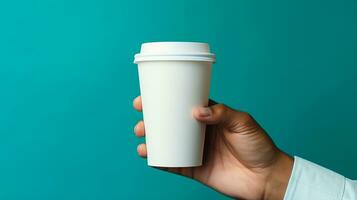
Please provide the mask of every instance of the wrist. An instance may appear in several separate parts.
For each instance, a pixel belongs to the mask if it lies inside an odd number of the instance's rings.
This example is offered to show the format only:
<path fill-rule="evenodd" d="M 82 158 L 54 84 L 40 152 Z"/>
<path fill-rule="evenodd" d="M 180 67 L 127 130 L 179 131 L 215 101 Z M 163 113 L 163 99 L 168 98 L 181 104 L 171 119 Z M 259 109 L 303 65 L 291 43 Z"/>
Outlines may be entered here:
<path fill-rule="evenodd" d="M 292 157 L 280 151 L 276 161 L 272 164 L 270 172 L 268 176 L 267 176 L 264 193 L 264 199 L 266 200 L 270 200 L 275 199 L 273 200 L 283 199 L 287 188 L 288 184 L 292 171 L 294 161 Z"/>

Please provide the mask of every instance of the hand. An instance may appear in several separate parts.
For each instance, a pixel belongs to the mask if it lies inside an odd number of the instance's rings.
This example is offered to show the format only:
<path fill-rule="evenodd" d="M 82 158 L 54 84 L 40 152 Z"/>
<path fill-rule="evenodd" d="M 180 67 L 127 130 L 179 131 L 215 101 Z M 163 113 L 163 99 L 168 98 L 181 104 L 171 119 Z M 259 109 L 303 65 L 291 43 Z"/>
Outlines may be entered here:
<path fill-rule="evenodd" d="M 224 194 L 234 198 L 245 199 L 283 199 L 293 165 L 293 159 L 281 151 L 276 147 L 271 139 L 259 124 L 247 113 L 232 109 L 222 104 L 218 104 L 208 107 L 202 107 L 196 108 L 193 112 L 193 116 L 200 122 L 207 124 L 204 157 L 203 165 L 198 167 L 180 168 L 162 168 L 164 170 L 185 176 L 196 180 Z M 139 121 L 134 129 L 136 136 L 141 137 L 145 136 L 144 121 Z M 141 157 L 147 157 L 146 144 L 140 144 L 137 149 L 138 153 Z M 141 99 L 139 95 L 133 102 L 135 110 L 142 111 Z"/>

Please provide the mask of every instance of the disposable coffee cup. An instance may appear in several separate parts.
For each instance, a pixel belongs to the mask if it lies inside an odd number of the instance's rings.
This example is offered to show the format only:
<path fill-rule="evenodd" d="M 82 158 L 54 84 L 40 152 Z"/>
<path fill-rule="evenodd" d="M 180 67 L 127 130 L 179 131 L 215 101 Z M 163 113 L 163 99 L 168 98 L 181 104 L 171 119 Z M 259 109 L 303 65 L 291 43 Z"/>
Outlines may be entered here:
<path fill-rule="evenodd" d="M 211 66 L 215 61 L 215 55 L 210 52 L 209 45 L 205 43 L 189 42 L 152 42 L 142 44 L 140 53 L 135 55 L 134 63 L 138 64 L 139 77 L 145 127 L 147 150 L 147 161 L 149 166 L 168 167 L 189 167 L 202 165 L 205 131 L 206 126 L 195 119 L 192 114 L 193 109 L 198 106 L 207 106 L 208 102 L 211 72 Z"/>

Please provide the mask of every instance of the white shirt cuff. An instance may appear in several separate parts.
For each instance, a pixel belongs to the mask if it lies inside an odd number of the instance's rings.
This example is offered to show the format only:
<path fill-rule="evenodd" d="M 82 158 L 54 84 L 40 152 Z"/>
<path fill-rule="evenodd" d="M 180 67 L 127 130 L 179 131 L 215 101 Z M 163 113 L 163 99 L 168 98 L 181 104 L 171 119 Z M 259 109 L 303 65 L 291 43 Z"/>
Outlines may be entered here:
<path fill-rule="evenodd" d="M 294 158 L 294 163 L 292 172 L 285 195 L 284 200 L 324 200 L 341 200 L 344 194 L 346 178 L 345 177 L 330 170 L 296 156 Z"/>

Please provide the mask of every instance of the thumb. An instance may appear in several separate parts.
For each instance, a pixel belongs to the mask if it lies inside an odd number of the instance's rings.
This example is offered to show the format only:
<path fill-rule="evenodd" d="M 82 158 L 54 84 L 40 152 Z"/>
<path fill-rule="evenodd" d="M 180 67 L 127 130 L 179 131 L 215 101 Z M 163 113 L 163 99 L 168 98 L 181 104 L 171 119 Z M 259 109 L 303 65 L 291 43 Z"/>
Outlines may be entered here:
<path fill-rule="evenodd" d="M 234 111 L 228 107 L 223 104 L 215 104 L 215 105 L 208 107 L 198 107 L 193 110 L 193 115 L 195 119 L 201 122 L 208 124 L 216 124 L 224 122 L 231 120 L 232 114 Z"/>

